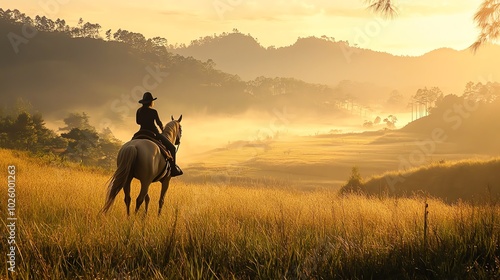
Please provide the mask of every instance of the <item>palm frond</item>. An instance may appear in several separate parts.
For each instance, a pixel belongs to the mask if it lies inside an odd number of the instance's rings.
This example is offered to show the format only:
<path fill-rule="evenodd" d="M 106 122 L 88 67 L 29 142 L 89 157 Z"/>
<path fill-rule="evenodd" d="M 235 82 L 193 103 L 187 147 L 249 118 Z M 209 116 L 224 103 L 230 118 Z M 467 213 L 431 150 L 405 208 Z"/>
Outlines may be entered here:
<path fill-rule="evenodd" d="M 389 0 L 365 0 L 365 2 L 369 5 L 368 8 L 387 17 L 394 17 L 397 13 L 393 3 Z"/>
<path fill-rule="evenodd" d="M 474 17 L 477 27 L 481 30 L 476 41 L 469 48 L 475 53 L 484 43 L 496 41 L 500 38 L 500 0 L 485 0 L 480 6 Z"/>

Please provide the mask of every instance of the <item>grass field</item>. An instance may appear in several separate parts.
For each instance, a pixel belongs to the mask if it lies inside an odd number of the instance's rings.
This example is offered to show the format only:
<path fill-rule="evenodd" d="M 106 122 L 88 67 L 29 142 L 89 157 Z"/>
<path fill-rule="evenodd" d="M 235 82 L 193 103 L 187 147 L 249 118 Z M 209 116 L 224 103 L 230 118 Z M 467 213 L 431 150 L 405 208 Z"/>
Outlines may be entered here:
<path fill-rule="evenodd" d="M 368 198 L 356 195 L 340 196 L 330 188 L 301 189 L 288 187 L 283 181 L 246 183 L 244 187 L 237 184 L 187 183 L 174 178 L 167 193 L 164 212 L 160 218 L 156 214 L 160 185 L 150 187 L 151 213 L 145 217 L 142 213 L 127 218 L 121 193 L 108 215 L 102 216 L 99 211 L 103 205 L 107 179 L 112 175 L 104 171 L 53 166 L 9 151 L 0 150 L 0 169 L 6 178 L 8 165 L 16 165 L 16 239 L 18 251 L 15 274 L 9 272 L 5 258 L 0 278 L 35 279 L 494 279 L 500 279 L 500 207 L 491 204 L 479 206 L 462 204 L 448 205 L 436 200 L 422 197 L 408 198 Z M 6 202 L 8 190 L 1 188 L 2 222 L 7 225 Z M 0 244 L 1 253 L 9 249 L 5 238 Z M 133 197 L 138 195 L 139 185 L 134 181 Z M 1 235 L 9 234 L 3 225 Z M 428 214 L 426 220 L 424 215 L 426 201 Z"/>
<path fill-rule="evenodd" d="M 366 179 L 383 173 L 396 171 L 405 172 L 408 168 L 412 169 L 443 161 L 452 162 L 459 160 L 490 160 L 493 154 L 469 153 L 462 152 L 459 146 L 450 142 L 437 143 L 432 152 L 422 152 L 419 143 L 425 140 L 411 134 L 398 131 L 374 131 L 362 133 L 328 134 L 309 136 L 302 136 L 284 135 L 270 141 L 239 141 L 231 143 L 221 148 L 210 151 L 192 158 L 190 163 L 185 165 L 189 180 L 194 183 L 200 183 L 218 181 L 225 182 L 229 181 L 244 182 L 259 179 L 284 180 L 298 188 L 309 189 L 323 187 L 339 189 L 345 183 L 351 172 L 352 167 L 358 167 L 362 176 Z M 182 148 L 179 157 L 183 161 Z M 415 157 L 415 153 L 420 156 Z"/>

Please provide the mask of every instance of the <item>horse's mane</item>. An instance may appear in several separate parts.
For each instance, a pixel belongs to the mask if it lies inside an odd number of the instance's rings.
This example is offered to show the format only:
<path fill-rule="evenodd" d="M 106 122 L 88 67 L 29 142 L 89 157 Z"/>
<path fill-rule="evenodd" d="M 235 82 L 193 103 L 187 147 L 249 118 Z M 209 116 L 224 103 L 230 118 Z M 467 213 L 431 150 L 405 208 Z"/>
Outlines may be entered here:
<path fill-rule="evenodd" d="M 179 128 L 180 130 L 180 125 L 178 121 L 173 120 L 173 121 L 168 122 L 164 127 L 162 134 L 172 143 L 175 143 L 176 141 L 177 135 L 180 133 Z"/>

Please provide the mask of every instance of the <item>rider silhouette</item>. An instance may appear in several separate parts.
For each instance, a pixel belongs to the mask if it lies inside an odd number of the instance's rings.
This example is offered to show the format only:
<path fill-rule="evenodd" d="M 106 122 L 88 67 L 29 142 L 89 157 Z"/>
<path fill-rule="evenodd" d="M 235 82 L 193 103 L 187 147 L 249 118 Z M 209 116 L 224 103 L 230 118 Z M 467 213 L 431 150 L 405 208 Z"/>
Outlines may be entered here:
<path fill-rule="evenodd" d="M 154 98 L 150 92 L 145 92 L 142 99 L 138 101 L 143 105 L 137 110 L 136 117 L 136 123 L 140 125 L 140 130 L 147 130 L 152 132 L 156 135 L 157 139 L 161 141 L 171 153 L 173 159 L 172 162 L 171 177 L 179 176 L 183 174 L 182 170 L 176 165 L 176 149 L 173 143 L 172 143 L 162 134 L 161 134 L 156 125 L 163 131 L 163 125 L 156 110 L 152 108 L 154 104 L 154 100 L 158 98 Z"/>

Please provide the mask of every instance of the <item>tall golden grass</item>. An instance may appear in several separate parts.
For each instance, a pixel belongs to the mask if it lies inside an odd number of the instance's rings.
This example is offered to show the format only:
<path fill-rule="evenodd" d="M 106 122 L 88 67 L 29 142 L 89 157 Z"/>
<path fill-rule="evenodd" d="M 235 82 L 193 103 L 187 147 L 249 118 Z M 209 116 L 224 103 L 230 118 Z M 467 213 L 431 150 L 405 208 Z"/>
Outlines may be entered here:
<path fill-rule="evenodd" d="M 500 278 L 500 207 L 493 205 L 474 206 L 465 204 L 448 205 L 438 200 L 421 198 L 368 198 L 354 195 L 338 196 L 336 192 L 326 189 L 303 191 L 281 187 L 259 185 L 242 187 L 210 184 L 188 184 L 174 178 L 167 193 L 164 212 L 160 218 L 153 214 L 157 211 L 160 185 L 150 187 L 151 202 L 149 215 L 138 214 L 127 218 L 121 194 L 108 215 L 100 215 L 99 211 L 103 205 L 107 180 L 111 174 L 94 170 L 55 167 L 5 150 L 0 150 L 0 170 L 7 170 L 7 166 L 13 164 L 17 166 L 17 245 L 20 252 L 15 274 L 9 272 L 5 263 L 0 278 L 35 279 L 286 279 L 452 279 Z M 428 226 L 424 227 L 425 202 L 429 205 Z M 7 244 L 3 239 L 0 243 L 1 252 L 7 252 Z M 139 185 L 135 181 L 133 185 L 134 196 L 138 195 Z M 0 198 L 6 199 L 6 188 L 1 188 Z M 5 224 L 5 205 L 2 200 L 2 218 Z"/>

